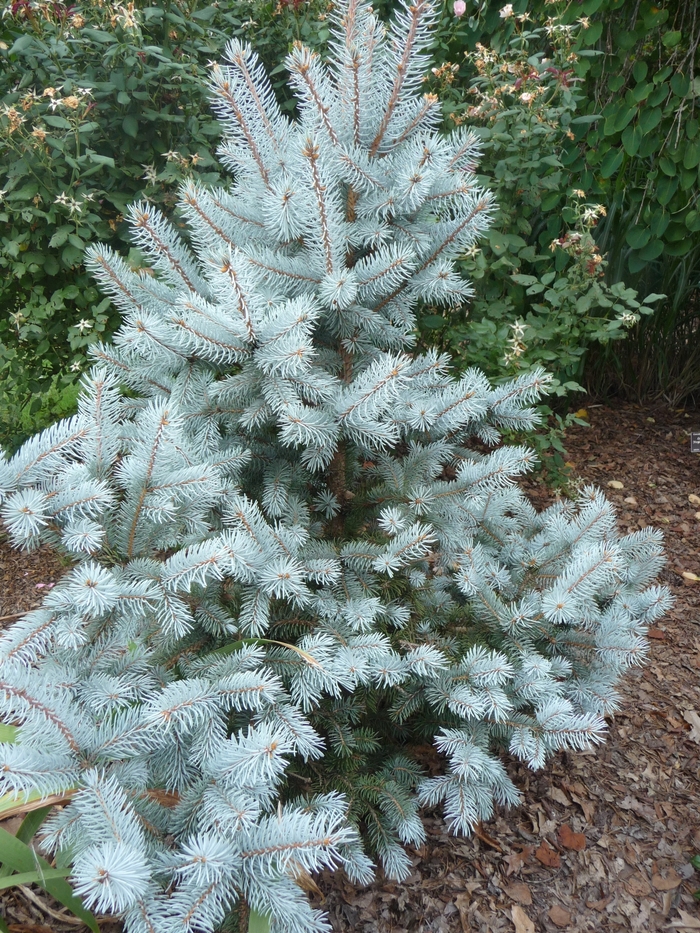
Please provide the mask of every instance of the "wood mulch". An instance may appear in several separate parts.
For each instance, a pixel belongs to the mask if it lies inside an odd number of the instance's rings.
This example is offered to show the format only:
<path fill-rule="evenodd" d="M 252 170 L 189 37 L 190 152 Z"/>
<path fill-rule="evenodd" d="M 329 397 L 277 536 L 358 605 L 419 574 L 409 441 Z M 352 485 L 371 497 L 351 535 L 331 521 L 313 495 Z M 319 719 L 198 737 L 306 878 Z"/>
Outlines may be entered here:
<path fill-rule="evenodd" d="M 574 428 L 567 437 L 567 448 L 578 481 L 601 485 L 615 504 L 623 531 L 654 525 L 665 531 L 668 562 L 661 576 L 675 594 L 675 606 L 650 634 L 650 662 L 628 675 L 622 687 L 623 706 L 610 723 L 608 742 L 593 752 L 556 755 L 540 773 L 511 762 L 509 771 L 524 795 L 518 809 L 501 810 L 470 839 L 450 836 L 438 811 L 425 814 L 427 841 L 420 849 L 410 850 L 413 872 L 403 884 L 388 883 L 382 876 L 364 889 L 354 888 L 342 874 L 323 874 L 315 901 L 327 911 L 335 933 L 542 933 L 700 931 L 700 906 L 692 897 L 700 882 L 688 860 L 700 850 L 700 582 L 700 523 L 700 502 L 688 498 L 700 495 L 700 455 L 689 454 L 689 430 L 700 430 L 700 412 L 620 405 L 589 407 L 590 428 Z M 0 616 L 36 606 L 46 586 L 59 578 L 63 568 L 45 552 L 21 556 L 0 543 Z M 79 929 L 63 922 L 19 891 L 0 899 L 0 914 L 5 916 L 13 933 L 65 933 Z M 545 505 L 550 496 L 546 488 L 528 483 L 536 505 Z"/>

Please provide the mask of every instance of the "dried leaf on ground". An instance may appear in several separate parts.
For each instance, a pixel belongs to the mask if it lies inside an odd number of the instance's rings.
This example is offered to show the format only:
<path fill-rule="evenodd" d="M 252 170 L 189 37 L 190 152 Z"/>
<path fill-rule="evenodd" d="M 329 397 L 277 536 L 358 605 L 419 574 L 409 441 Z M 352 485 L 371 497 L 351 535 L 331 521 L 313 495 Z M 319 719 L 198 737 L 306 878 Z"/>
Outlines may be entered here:
<path fill-rule="evenodd" d="M 665 878 L 659 874 L 655 874 L 652 876 L 651 883 L 655 889 L 663 892 L 675 889 L 681 884 L 683 880 L 675 871 L 671 870 Z"/>
<path fill-rule="evenodd" d="M 511 910 L 511 915 L 515 928 L 515 933 L 535 933 L 535 925 L 521 906 L 514 905 Z"/>
<path fill-rule="evenodd" d="M 571 921 L 571 914 L 559 905 L 555 905 L 549 910 L 548 915 L 554 924 L 561 928 L 567 927 Z"/>
<path fill-rule="evenodd" d="M 573 832 L 568 824 L 564 824 L 560 827 L 558 835 L 560 843 L 566 848 L 572 850 L 581 851 L 586 848 L 586 836 L 582 833 Z"/>
<path fill-rule="evenodd" d="M 683 717 L 691 726 L 691 730 L 688 736 L 691 740 L 697 743 L 700 743 L 700 716 L 695 710 L 690 709 L 683 711 Z"/>
<path fill-rule="evenodd" d="M 535 851 L 535 856 L 542 865 L 553 868 L 560 868 L 560 854 L 545 842 L 543 842 Z"/>
<path fill-rule="evenodd" d="M 532 905 L 532 895 L 528 885 L 522 882 L 514 882 L 502 888 L 506 894 L 514 901 L 519 904 L 527 906 Z"/>
<path fill-rule="evenodd" d="M 666 928 L 670 928 L 682 931 L 691 931 L 700 930 L 700 919 L 693 916 L 684 910 L 679 908 L 678 911 L 680 918 L 668 924 Z"/>

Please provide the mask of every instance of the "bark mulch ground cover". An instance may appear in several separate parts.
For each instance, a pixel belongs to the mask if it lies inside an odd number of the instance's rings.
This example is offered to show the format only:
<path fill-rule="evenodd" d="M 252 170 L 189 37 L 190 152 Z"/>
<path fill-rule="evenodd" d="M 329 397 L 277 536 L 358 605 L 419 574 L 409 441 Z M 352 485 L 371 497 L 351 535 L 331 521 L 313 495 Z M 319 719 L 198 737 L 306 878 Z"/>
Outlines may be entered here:
<path fill-rule="evenodd" d="M 557 755 L 541 773 L 511 764 L 511 773 L 523 794 L 520 808 L 500 812 L 470 838 L 450 837 L 438 811 L 426 813 L 427 842 L 412 852 L 413 871 L 404 884 L 389 883 L 381 877 L 364 889 L 354 888 L 341 874 L 322 876 L 314 899 L 328 911 L 336 933 L 507 933 L 700 931 L 700 907 L 692 896 L 700 883 L 688 860 L 700 850 L 700 581 L 700 530 L 700 498 L 700 465 L 700 455 L 690 454 L 688 431 L 700 429 L 700 412 L 618 405 L 589 407 L 590 427 L 571 430 L 566 443 L 577 481 L 601 485 L 616 505 L 624 531 L 654 525 L 665 531 L 668 563 L 661 577 L 676 595 L 673 610 L 650 633 L 649 663 L 625 679 L 622 707 L 611 722 L 608 742 L 593 752 Z M 0 617 L 32 608 L 63 571 L 58 561 L 43 552 L 23 556 L 0 543 Z M 39 892 L 26 890 L 7 893 L 0 901 L 0 911 L 13 933 L 65 933 L 78 930 Z M 546 505 L 551 493 L 532 481 L 528 487 L 537 504 Z M 116 933 L 116 926 L 104 924 L 104 933 Z"/>

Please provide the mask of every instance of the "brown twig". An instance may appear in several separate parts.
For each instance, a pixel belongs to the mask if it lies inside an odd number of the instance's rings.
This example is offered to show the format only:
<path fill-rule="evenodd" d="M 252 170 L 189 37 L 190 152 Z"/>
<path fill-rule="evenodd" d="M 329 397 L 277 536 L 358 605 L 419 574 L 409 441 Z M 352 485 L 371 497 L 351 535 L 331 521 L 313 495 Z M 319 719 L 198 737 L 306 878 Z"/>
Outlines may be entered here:
<path fill-rule="evenodd" d="M 477 823 L 474 829 L 475 836 L 487 845 L 496 850 L 502 853 L 503 850 L 499 843 L 487 834 L 483 829 L 481 823 Z"/>
<path fill-rule="evenodd" d="M 26 610 L 6 615 L 0 616 L 0 622 L 18 618 L 25 614 L 26 612 L 32 610 Z"/>

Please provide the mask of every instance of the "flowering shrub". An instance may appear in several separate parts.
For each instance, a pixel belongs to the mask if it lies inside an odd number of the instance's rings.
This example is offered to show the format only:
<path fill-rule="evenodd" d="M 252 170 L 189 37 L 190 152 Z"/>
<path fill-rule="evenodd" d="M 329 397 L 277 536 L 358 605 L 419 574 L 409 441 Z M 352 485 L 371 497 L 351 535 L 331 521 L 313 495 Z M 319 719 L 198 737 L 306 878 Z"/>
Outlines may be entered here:
<path fill-rule="evenodd" d="M 447 61 L 433 68 L 432 84 L 444 100 L 447 125 L 473 125 L 483 144 L 482 179 L 495 191 L 498 211 L 486 243 L 463 254 L 460 268 L 474 282 L 475 298 L 459 315 L 427 314 L 422 319 L 423 339 L 443 345 L 471 366 L 476 362 L 497 379 L 544 364 L 554 372 L 553 392 L 560 396 L 579 389 L 589 346 L 619 339 L 644 316 L 652 313 L 653 294 L 641 303 L 635 290 L 620 283 L 610 286 L 605 279 L 606 262 L 592 234 L 607 208 L 590 200 L 566 164 L 568 143 L 576 139 L 575 130 L 589 119 L 580 113 L 583 104 L 573 68 L 579 56 L 574 49 L 580 32 L 591 24 L 586 16 L 571 25 L 552 15 L 532 26 L 529 12 L 518 12 L 510 2 L 499 9 L 498 18 L 509 23 L 511 38 L 498 49 L 478 43 L 457 62 Z M 465 90 L 463 74 L 473 75 Z"/>
<path fill-rule="evenodd" d="M 700 36 L 696 5 L 682 0 L 586 0 L 520 0 L 498 5 L 486 0 L 468 0 L 445 8 L 437 50 L 439 67 L 445 60 L 456 63 L 446 117 L 479 121 L 492 153 L 484 167 L 503 207 L 501 231 L 520 235 L 528 246 L 536 246 L 540 272 L 549 272 L 546 257 L 548 242 L 563 235 L 572 222 L 572 190 L 583 189 L 589 202 L 607 206 L 608 216 L 600 216 L 592 234 L 607 263 L 605 278 L 610 282 L 626 282 L 641 294 L 666 293 L 655 314 L 644 316 L 625 341 L 592 342 L 585 383 L 660 394 L 679 400 L 700 388 L 700 344 L 696 339 L 700 304 L 692 297 L 700 277 L 700 120 L 697 113 L 700 85 L 694 64 Z M 548 159 L 529 169 L 500 135 L 512 131 L 514 140 L 528 143 Z M 506 295 L 514 301 L 513 317 L 529 310 L 529 297 L 511 289 L 504 275 L 502 286 L 494 290 L 497 301 Z M 492 95 L 484 84 L 470 89 L 470 81 L 481 78 L 475 59 L 481 59 L 495 78 Z M 510 258 L 529 265 L 518 271 L 535 275 L 538 271 L 512 249 Z M 566 272 L 563 254 L 554 256 L 557 277 Z M 498 64 L 486 61 L 476 43 L 498 57 Z M 536 123 L 523 119 L 523 110 L 535 115 Z M 508 174 L 517 176 L 514 192 Z M 608 360 L 607 372 L 596 364 Z M 525 128 L 528 140 L 517 136 Z"/>
<path fill-rule="evenodd" d="M 0 307 L 0 446 L 14 446 L 24 437 L 72 409 L 88 345 L 112 331 L 118 321 L 85 273 L 82 261 L 85 245 L 97 239 L 111 242 L 137 268 L 143 260 L 128 242 L 122 215 L 127 203 L 142 197 L 170 212 L 175 204 L 177 186 L 192 175 L 207 183 L 221 182 L 219 170 L 210 154 L 212 138 L 220 131 L 210 113 L 204 90 L 206 74 L 230 35 L 254 36 L 266 59 L 278 62 L 297 38 L 322 44 L 327 36 L 325 0 L 283 4 L 249 3 L 197 5 L 196 0 L 168 0 L 153 6 L 86 0 L 75 6 L 41 0 L 13 0 L 0 8 Z"/>

